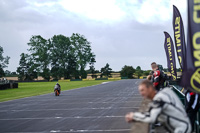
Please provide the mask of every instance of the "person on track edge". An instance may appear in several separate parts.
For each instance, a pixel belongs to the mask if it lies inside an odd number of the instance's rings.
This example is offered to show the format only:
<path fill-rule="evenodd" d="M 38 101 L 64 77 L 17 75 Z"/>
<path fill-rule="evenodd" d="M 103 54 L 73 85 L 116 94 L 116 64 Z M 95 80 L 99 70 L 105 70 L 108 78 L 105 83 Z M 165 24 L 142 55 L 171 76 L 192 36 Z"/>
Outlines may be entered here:
<path fill-rule="evenodd" d="M 158 65 L 154 62 L 152 64 L 151 62 L 152 72 L 151 71 L 152 76 L 151 81 L 152 81 L 154 86 L 156 89 L 158 91 L 163 88 L 164 88 L 164 84 L 165 80 L 164 72 L 160 70 L 159 69 Z"/>
<path fill-rule="evenodd" d="M 181 102 L 174 92 L 169 88 L 167 87 L 163 89 L 158 92 L 156 91 L 154 86 L 152 82 L 148 80 L 143 80 L 139 85 L 138 89 L 139 89 L 140 94 L 145 98 L 149 99 L 153 102 L 149 103 L 149 107 L 150 107 L 148 112 L 142 112 L 144 113 L 138 112 L 131 112 L 126 114 L 125 116 L 125 120 L 130 123 L 131 122 L 137 121 L 149 123 L 154 123 L 159 122 L 165 126 L 170 132 L 177 133 L 191 133 L 192 129 L 189 119 Z"/>

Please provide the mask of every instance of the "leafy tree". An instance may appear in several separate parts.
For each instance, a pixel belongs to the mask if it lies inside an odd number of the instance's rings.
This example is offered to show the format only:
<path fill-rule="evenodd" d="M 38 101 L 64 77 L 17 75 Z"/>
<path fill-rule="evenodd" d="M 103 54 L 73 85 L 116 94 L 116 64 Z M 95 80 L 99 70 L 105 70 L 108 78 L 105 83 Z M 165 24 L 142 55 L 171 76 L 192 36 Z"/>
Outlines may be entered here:
<path fill-rule="evenodd" d="M 32 38 L 31 38 L 29 43 L 27 44 L 30 46 L 29 50 L 31 53 L 32 58 L 33 60 L 31 61 L 35 63 L 33 64 L 37 64 L 37 68 L 36 68 L 38 73 L 40 73 L 40 74 L 44 79 L 49 80 L 50 78 L 50 71 L 49 67 L 50 61 L 50 47 L 49 40 L 47 40 L 43 38 L 39 35 L 37 36 L 32 36 Z"/>
<path fill-rule="evenodd" d="M 140 66 L 138 66 L 137 65 L 135 74 L 138 78 L 139 80 L 140 76 L 142 76 L 142 71 Z"/>
<path fill-rule="evenodd" d="M 111 75 L 112 69 L 111 69 L 109 64 L 107 63 L 105 67 L 101 68 L 101 78 L 102 76 L 111 77 Z"/>
<path fill-rule="evenodd" d="M 5 75 L 3 68 L 0 67 L 0 77 L 6 76 Z"/>
<path fill-rule="evenodd" d="M 20 65 L 17 69 L 18 74 L 19 74 L 18 78 L 21 80 L 34 80 L 32 79 L 37 78 L 37 72 L 35 68 L 36 68 L 36 67 L 33 61 L 29 55 L 27 54 L 22 53 L 20 56 L 21 56 L 19 64 Z"/>
<path fill-rule="evenodd" d="M 8 77 L 17 77 L 18 76 L 16 72 L 12 72 L 8 70 L 5 71 L 5 76 Z"/>
<path fill-rule="evenodd" d="M 70 40 L 72 44 L 75 48 L 74 50 L 75 56 L 77 59 L 77 63 L 80 73 L 81 78 L 85 78 L 87 77 L 87 73 L 86 73 L 85 69 L 88 63 L 90 63 L 91 59 L 95 57 L 94 53 L 91 52 L 91 48 L 90 43 L 84 36 L 77 33 L 75 35 L 74 32 L 70 38 Z"/>
<path fill-rule="evenodd" d="M 11 76 L 15 76 L 14 77 L 18 76 L 16 72 L 11 72 Z"/>
<path fill-rule="evenodd" d="M 4 50 L 3 52 L 3 47 L 0 46 L 0 77 L 5 76 L 4 70 L 2 69 L 6 68 L 9 63 L 9 61 L 10 57 L 6 56 L 6 57 L 3 56 Z"/>
<path fill-rule="evenodd" d="M 70 78 L 70 75 L 71 71 L 69 71 L 73 68 L 76 68 L 76 66 L 70 66 L 77 64 L 73 62 L 73 60 L 76 61 L 76 59 L 74 55 L 75 49 L 74 51 L 74 47 L 71 44 L 69 37 L 66 37 L 62 35 L 54 35 L 51 39 L 50 44 L 51 60 L 51 64 L 52 70 L 51 68 L 52 76 L 59 79 L 62 77 L 64 77 L 66 79 Z"/>
<path fill-rule="evenodd" d="M 95 73 L 102 73 L 98 70 L 95 70 Z"/>
<path fill-rule="evenodd" d="M 17 75 L 17 73 L 15 72 L 11 72 L 12 75 Z"/>
<path fill-rule="evenodd" d="M 94 65 L 94 63 L 96 63 L 95 57 L 92 57 L 89 64 L 90 64 L 89 68 L 90 67 L 89 71 L 90 69 L 90 73 L 93 74 L 91 76 L 93 77 L 91 78 L 96 78 L 98 76 L 95 75 L 96 71 Z"/>
<path fill-rule="evenodd" d="M 143 75 L 148 76 L 151 71 L 152 70 L 146 70 L 148 71 L 144 71 L 143 74 Z"/>
<path fill-rule="evenodd" d="M 57 80 L 61 78 L 62 72 L 62 70 L 58 67 L 60 66 L 56 64 L 51 68 L 51 69 L 50 73 L 51 71 L 51 76 L 55 79 Z"/>
<path fill-rule="evenodd" d="M 127 66 L 125 65 L 120 72 L 121 77 L 127 77 L 131 79 L 133 78 L 133 73 L 135 73 L 135 69 L 131 66 Z"/>
<path fill-rule="evenodd" d="M 66 80 L 73 77 L 77 79 L 81 77 L 81 78 L 85 78 L 87 77 L 87 73 L 85 70 L 86 66 L 89 64 L 94 66 L 94 62 L 92 62 L 92 60 L 96 62 L 94 53 L 91 52 L 91 48 L 90 43 L 84 36 L 76 33 L 77 34 L 72 34 L 72 36 L 71 37 L 67 37 L 63 35 L 55 35 L 50 39 L 47 40 L 40 36 L 41 35 L 33 36 L 32 36 L 28 44 L 31 47 L 27 50 L 31 53 L 29 54 L 31 55 L 23 54 L 23 58 L 26 59 L 26 63 L 30 62 L 31 61 L 33 65 L 32 64 L 31 68 L 44 78 L 48 80 L 50 79 L 50 75 L 57 79 L 59 79 L 63 76 Z M 29 61 L 27 60 L 32 59 Z M 20 70 L 17 71 L 21 72 Z M 21 67 L 24 65 L 20 66 Z"/>
<path fill-rule="evenodd" d="M 10 76 L 11 75 L 11 71 L 7 70 L 3 73 L 5 73 L 5 76 Z"/>
<path fill-rule="evenodd" d="M 69 56 L 69 60 L 67 68 L 67 71 L 71 77 L 75 77 L 73 78 L 77 79 L 81 78 L 78 76 L 80 75 L 78 69 L 78 64 L 75 57 L 74 56 L 73 57 L 71 53 Z"/>

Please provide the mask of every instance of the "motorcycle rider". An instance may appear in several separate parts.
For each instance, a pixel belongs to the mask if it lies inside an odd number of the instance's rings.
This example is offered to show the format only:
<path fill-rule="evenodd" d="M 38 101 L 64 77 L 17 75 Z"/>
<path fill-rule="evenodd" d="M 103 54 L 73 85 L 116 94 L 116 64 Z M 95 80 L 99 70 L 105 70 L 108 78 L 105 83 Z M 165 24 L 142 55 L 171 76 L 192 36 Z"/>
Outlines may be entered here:
<path fill-rule="evenodd" d="M 154 87 L 152 82 L 148 80 L 143 80 L 139 85 L 139 91 L 141 95 L 145 98 L 152 100 L 152 101 L 149 105 L 150 107 L 148 112 L 142 112 L 144 113 L 138 112 L 131 112 L 126 115 L 125 118 L 127 122 L 131 122 L 138 121 L 142 122 L 151 123 L 159 122 L 165 126 L 169 131 L 176 133 L 191 133 L 191 126 L 190 121 L 181 102 L 175 93 L 169 88 L 165 88 L 157 92 Z"/>
<path fill-rule="evenodd" d="M 60 93 L 61 87 L 59 83 L 56 83 L 55 88 L 54 86 L 54 91 L 57 89 L 60 95 Z"/>

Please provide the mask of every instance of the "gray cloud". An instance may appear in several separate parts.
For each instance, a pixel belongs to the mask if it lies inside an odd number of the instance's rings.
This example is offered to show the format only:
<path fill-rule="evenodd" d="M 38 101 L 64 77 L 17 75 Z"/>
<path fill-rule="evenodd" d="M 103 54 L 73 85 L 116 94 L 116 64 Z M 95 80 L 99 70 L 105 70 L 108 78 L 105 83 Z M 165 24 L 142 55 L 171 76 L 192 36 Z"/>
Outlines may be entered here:
<path fill-rule="evenodd" d="M 31 1 L 5 0 L 0 0 L 0 13 L 1 17 L 0 22 L 0 45 L 3 46 L 5 55 L 7 55 L 11 57 L 8 69 L 14 72 L 18 66 L 21 52 L 27 53 L 28 48 L 27 43 L 32 35 L 40 35 L 47 39 L 57 34 L 62 34 L 70 37 L 72 33 L 79 33 L 84 35 L 91 43 L 93 51 L 96 55 L 97 62 L 95 66 L 98 70 L 108 62 L 114 70 L 120 70 L 125 65 L 131 65 L 135 67 L 139 65 L 144 69 L 150 69 L 149 64 L 153 61 L 155 61 L 166 66 L 166 60 L 164 48 L 164 36 L 163 31 L 165 30 L 169 32 L 173 39 L 172 24 L 172 15 L 170 20 L 160 20 L 156 15 L 151 22 L 142 23 L 129 14 L 121 19 L 120 21 L 100 21 L 85 17 L 65 9 L 65 8 L 56 1 L 52 0 L 47 1 L 51 4 L 46 4 L 46 2 L 38 0 Z M 135 4 L 126 3 L 118 3 L 122 9 L 130 11 L 132 8 L 136 8 Z M 184 11 L 182 15 L 186 19 L 186 14 Z M 143 4 L 143 2 L 139 2 L 139 6 Z M 159 22 L 154 21 L 156 17 Z"/>

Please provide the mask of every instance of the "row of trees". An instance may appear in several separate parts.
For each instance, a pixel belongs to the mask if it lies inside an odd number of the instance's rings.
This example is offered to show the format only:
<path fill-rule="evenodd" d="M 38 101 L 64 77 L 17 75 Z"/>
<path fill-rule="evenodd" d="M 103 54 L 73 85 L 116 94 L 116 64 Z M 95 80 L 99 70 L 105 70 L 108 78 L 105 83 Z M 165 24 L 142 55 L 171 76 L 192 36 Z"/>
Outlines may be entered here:
<path fill-rule="evenodd" d="M 100 71 L 96 70 L 95 69 L 94 65 L 96 61 L 95 56 L 91 51 L 90 43 L 82 36 L 78 34 L 73 34 L 70 38 L 62 35 L 54 36 L 53 38 L 46 40 L 40 36 L 33 36 L 28 44 L 31 48 L 27 50 L 32 54 L 28 54 L 22 53 L 21 58 L 19 64 L 21 65 L 17 69 L 17 73 L 8 71 L 8 70 L 4 71 L 4 67 L 5 69 L 9 63 L 10 56 L 3 57 L 3 49 L 0 45 L 0 77 L 5 76 L 18 76 L 20 80 L 32 80 L 39 75 L 48 80 L 50 79 L 50 75 L 57 79 L 62 77 L 67 78 L 86 78 L 89 72 L 93 78 L 97 78 L 96 73 L 101 73 L 100 77 L 111 77 L 111 73 L 113 72 L 108 63 L 103 67 L 102 67 Z M 145 71 L 141 70 L 141 67 L 139 66 L 135 69 L 131 66 L 127 66 L 125 65 L 120 72 L 121 77 L 133 78 L 133 74 L 137 76 L 138 78 L 143 75 L 148 75 L 151 70 Z M 89 70 L 85 70 L 86 64 L 89 64 Z"/>
<path fill-rule="evenodd" d="M 10 57 L 6 56 L 5 58 L 3 55 L 3 49 L 0 45 L 0 77 L 4 76 L 8 76 L 17 75 L 20 80 L 32 80 L 38 77 L 38 76 L 42 76 L 45 80 L 49 80 L 51 76 L 55 79 L 59 79 L 62 77 L 69 79 L 73 78 L 77 79 L 82 78 L 86 78 L 88 73 L 92 74 L 92 78 L 97 78 L 96 73 L 101 73 L 100 77 L 111 77 L 111 73 L 113 72 L 108 63 L 100 69 L 100 71 L 96 70 L 94 66 L 96 62 L 95 55 L 92 51 L 90 43 L 83 35 L 73 33 L 69 38 L 63 35 L 54 35 L 51 39 L 46 39 L 39 35 L 31 37 L 29 42 L 27 43 L 29 47 L 27 53 L 22 53 L 20 56 L 19 66 L 16 72 L 11 72 L 7 70 L 5 72 L 4 70 L 7 66 L 9 62 Z M 138 78 L 143 75 L 148 75 L 150 71 L 143 71 L 140 66 L 137 66 L 136 69 L 131 66 L 127 66 L 125 65 L 120 72 L 121 77 L 133 78 L 133 74 L 137 76 Z M 89 65 L 89 70 L 85 70 L 87 65 Z M 168 69 L 163 69 L 164 71 L 168 71 Z"/>
<path fill-rule="evenodd" d="M 28 54 L 22 53 L 21 58 L 19 64 L 21 65 L 17 69 L 17 73 L 8 71 L 9 70 L 3 71 L 9 63 L 10 56 L 3 57 L 3 49 L 0 45 L 0 77 L 5 76 L 19 76 L 20 80 L 31 80 L 35 78 L 39 75 L 48 80 L 49 80 L 51 76 L 58 79 L 61 77 L 70 78 L 74 77 L 77 78 L 86 78 L 88 73 L 91 73 L 93 78 L 97 78 L 96 73 L 101 73 L 101 77 L 111 77 L 111 73 L 113 72 L 108 63 L 103 67 L 99 70 L 101 71 L 95 70 L 94 63 L 96 62 L 95 56 L 91 51 L 90 43 L 82 36 L 78 34 L 74 34 L 69 38 L 62 35 L 55 36 L 51 39 L 46 40 L 40 36 L 33 36 L 28 44 L 31 47 L 27 50 L 32 54 Z M 122 69 L 120 73 L 122 77 L 134 78 L 131 76 L 134 74 L 141 76 L 143 72 L 139 66 L 135 69 L 131 66 L 127 66 L 125 65 Z M 89 62 L 89 70 L 86 71 L 85 68 Z M 68 40 L 68 44 L 64 41 Z M 69 41 L 71 39 L 72 42 Z M 82 45 L 84 46 L 79 46 Z M 63 45 L 68 45 L 66 46 Z"/>
<path fill-rule="evenodd" d="M 20 80 L 31 80 L 35 78 L 39 75 L 43 77 L 44 79 L 49 80 L 51 75 L 54 79 L 59 79 L 62 77 L 66 78 L 64 79 L 69 79 L 73 77 L 77 79 L 80 78 L 86 78 L 87 74 L 85 69 L 87 65 L 88 64 L 89 64 L 92 71 L 96 71 L 94 69 L 94 63 L 96 62 L 94 53 L 92 52 L 90 43 L 83 35 L 77 34 L 72 34 L 72 36 L 71 37 L 67 37 L 63 35 L 55 35 L 51 38 L 49 39 L 45 39 L 41 36 L 40 35 L 36 36 L 32 36 L 28 44 L 29 47 L 28 52 L 31 54 L 23 53 L 21 54 L 21 58 L 19 64 L 20 65 L 17 69 L 17 72 L 19 75 Z"/>
<path fill-rule="evenodd" d="M 140 66 L 137 66 L 135 70 L 132 66 L 127 66 L 125 65 L 120 72 L 122 78 L 123 77 L 134 78 L 133 75 L 137 76 L 138 79 L 140 76 L 145 76 L 149 75 L 149 74 L 151 70 L 142 70 Z M 159 65 L 159 69 L 164 71 L 165 72 L 169 72 L 167 68 L 163 68 L 162 65 Z M 181 69 L 179 68 L 178 67 L 177 72 L 181 72 Z"/>
<path fill-rule="evenodd" d="M 5 76 L 5 74 L 4 70 L 7 66 L 9 63 L 9 61 L 10 57 L 6 56 L 5 58 L 3 55 L 4 52 L 3 47 L 0 46 L 0 77 Z"/>
<path fill-rule="evenodd" d="M 143 75 L 147 76 L 147 74 L 148 76 L 151 70 L 145 70 L 147 71 L 142 70 L 140 66 L 137 66 L 135 70 L 132 66 L 127 66 L 125 65 L 120 72 L 121 77 L 127 77 L 131 79 L 132 78 L 134 78 L 133 75 L 137 76 L 137 78 L 138 78 Z"/>

